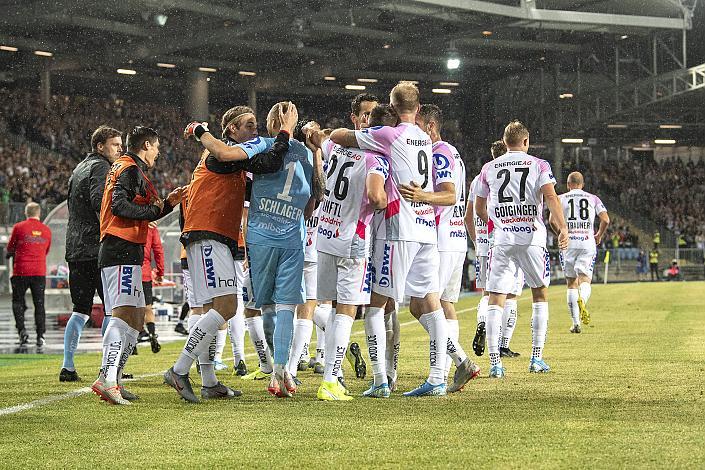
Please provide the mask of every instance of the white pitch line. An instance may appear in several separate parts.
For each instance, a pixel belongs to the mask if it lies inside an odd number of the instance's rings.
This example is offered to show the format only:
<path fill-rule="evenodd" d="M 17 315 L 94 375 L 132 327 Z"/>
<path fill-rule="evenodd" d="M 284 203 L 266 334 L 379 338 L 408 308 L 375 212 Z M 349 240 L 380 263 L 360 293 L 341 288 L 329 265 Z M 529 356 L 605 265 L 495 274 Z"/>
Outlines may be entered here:
<path fill-rule="evenodd" d="M 0 416 L 4 416 L 18 413 L 24 411 L 41 407 L 60 401 L 81 396 L 91 392 L 91 387 L 85 387 L 60 395 L 54 395 L 39 399 L 26 403 L 5 408 L 0 409 Z M 163 375 L 164 372 L 155 373 L 140 375 L 127 381 L 132 382 L 147 378 Z M 417 324 L 418 320 L 414 319 L 400 324 L 400 327 L 408 326 L 413 324 Z M 476 310 L 477 306 L 456 311 L 456 313 L 463 313 Z M 256 353 L 248 353 L 245 357 L 255 357 Z M 364 333 L 364 330 L 353 333 L 353 335 L 359 335 Z"/>

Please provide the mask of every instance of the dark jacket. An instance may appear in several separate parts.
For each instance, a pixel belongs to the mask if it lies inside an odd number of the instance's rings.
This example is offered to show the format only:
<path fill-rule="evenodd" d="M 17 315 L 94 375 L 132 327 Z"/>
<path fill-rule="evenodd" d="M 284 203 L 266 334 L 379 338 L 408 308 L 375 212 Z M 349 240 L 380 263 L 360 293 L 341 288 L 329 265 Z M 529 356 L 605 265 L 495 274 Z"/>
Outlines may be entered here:
<path fill-rule="evenodd" d="M 160 211 L 157 205 L 137 205 L 133 201 L 137 195 L 146 197 L 148 183 L 142 175 L 148 171 L 147 165 L 138 157 L 134 154 L 127 152 L 126 155 L 131 156 L 138 166 L 132 166 L 121 173 L 118 178 L 112 195 L 111 208 L 113 214 L 129 219 L 155 221 L 170 213 L 174 208 L 164 199 L 164 208 Z M 109 266 L 122 265 L 136 265 L 141 266 L 144 258 L 144 246 L 110 235 L 106 235 L 100 244 L 98 261 L 101 268 Z"/>
<path fill-rule="evenodd" d="M 99 218 L 106 177 L 111 165 L 109 161 L 101 155 L 96 153 L 91 153 L 75 167 L 69 181 L 69 189 L 67 202 L 69 214 L 66 235 L 66 261 L 71 262 L 97 260 L 98 256 L 100 230 L 99 225 Z"/>

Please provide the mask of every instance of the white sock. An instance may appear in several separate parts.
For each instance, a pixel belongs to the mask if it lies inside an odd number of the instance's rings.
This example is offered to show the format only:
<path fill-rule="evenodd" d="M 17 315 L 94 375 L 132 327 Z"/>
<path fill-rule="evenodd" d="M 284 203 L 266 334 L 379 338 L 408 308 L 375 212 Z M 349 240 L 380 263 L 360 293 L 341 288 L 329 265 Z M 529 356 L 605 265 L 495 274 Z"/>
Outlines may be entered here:
<path fill-rule="evenodd" d="M 317 363 L 324 364 L 325 362 L 325 347 L 326 337 L 325 330 L 317 326 L 316 327 L 316 352 L 315 359 Z"/>
<path fill-rule="evenodd" d="M 487 311 L 486 332 L 489 358 L 490 358 L 490 366 L 501 365 L 501 362 L 499 354 L 499 347 L 502 325 L 503 308 L 497 305 L 489 305 Z"/>
<path fill-rule="evenodd" d="M 456 367 L 458 366 L 467 359 L 467 355 L 459 342 L 459 324 L 458 320 L 446 320 L 448 338 L 447 343 L 447 362 L 451 361 L 455 363 Z M 450 369 L 449 364 L 446 364 L 446 369 Z"/>
<path fill-rule="evenodd" d="M 250 334 L 250 338 L 252 342 L 259 359 L 259 366 L 261 371 L 265 373 L 271 373 L 273 369 L 272 366 L 272 362 L 271 353 L 267 347 L 263 326 L 263 320 L 261 316 L 250 317 L 244 320 Z"/>
<path fill-rule="evenodd" d="M 245 361 L 245 350 L 244 341 L 246 326 L 245 328 L 244 307 L 242 307 L 241 299 L 239 299 L 238 306 L 238 310 L 235 316 L 229 320 L 229 331 L 232 348 L 233 358 L 235 368 L 241 360 Z"/>
<path fill-rule="evenodd" d="M 397 309 L 395 304 L 395 310 L 385 314 L 386 344 L 385 365 L 387 373 L 393 380 L 397 380 L 397 375 L 398 357 L 400 349 L 400 325 L 398 319 Z"/>
<path fill-rule="evenodd" d="M 536 302 L 532 304 L 532 358 L 542 359 L 542 351 L 546 340 L 549 314 L 548 306 L 548 302 Z"/>
<path fill-rule="evenodd" d="M 222 356 L 226 341 L 228 331 L 227 329 L 217 330 L 216 339 L 216 346 L 215 352 L 214 361 L 218 362 L 222 362 Z"/>
<path fill-rule="evenodd" d="M 112 316 L 109 321 L 103 337 L 103 352 L 101 368 L 101 374 L 104 379 L 105 383 L 112 384 L 117 383 L 118 370 L 122 355 L 125 346 L 127 329 L 130 328 L 128 324 L 122 320 Z"/>
<path fill-rule="evenodd" d="M 187 329 L 189 333 L 190 333 L 195 325 L 200 319 L 202 315 L 200 314 L 190 314 L 187 320 Z"/>
<path fill-rule="evenodd" d="M 126 364 L 134 349 L 137 345 L 137 339 L 139 335 L 139 331 L 133 328 L 128 325 L 125 331 L 124 336 L 125 345 L 123 349 L 118 367 L 117 374 L 117 383 L 121 383 L 122 372 Z"/>
<path fill-rule="evenodd" d="M 489 296 L 482 296 L 479 302 L 477 312 L 477 323 L 486 322 L 487 316 L 487 311 L 489 303 Z"/>
<path fill-rule="evenodd" d="M 578 289 L 572 289 L 568 288 L 567 291 L 567 302 L 570 315 L 574 326 L 580 324 L 578 301 Z"/>
<path fill-rule="evenodd" d="M 583 301 L 586 306 L 591 295 L 591 284 L 587 282 L 584 282 L 579 285 L 579 289 L 580 297 Z"/>
<path fill-rule="evenodd" d="M 377 386 L 387 383 L 386 359 L 386 338 L 384 316 L 384 308 L 377 308 L 369 307 L 364 320 L 366 337 L 367 337 L 368 352 L 372 366 L 374 377 L 374 385 Z"/>
<path fill-rule="evenodd" d="M 509 348 L 510 344 L 516 324 L 517 316 L 517 299 L 507 299 L 504 306 L 502 322 L 503 326 L 502 331 L 501 348 Z"/>
<path fill-rule="evenodd" d="M 210 309 L 206 314 L 201 316 L 200 320 L 195 324 L 187 339 L 183 349 L 173 368 L 174 372 L 181 375 L 187 374 L 194 360 L 202 354 L 207 354 L 211 343 L 219 330 L 220 326 L 226 322 L 223 318 L 215 309 Z"/>
<path fill-rule="evenodd" d="M 342 370 L 349 341 L 352 327 L 354 319 L 346 315 L 340 314 L 336 314 L 332 334 L 328 331 L 327 338 L 334 337 L 329 342 L 330 347 L 325 348 L 330 352 L 326 358 L 324 374 L 324 381 L 334 382 Z"/>
<path fill-rule="evenodd" d="M 217 346 L 217 338 L 214 336 L 209 345 L 207 352 L 198 356 L 198 360 L 200 368 L 202 384 L 205 387 L 212 387 L 218 384 L 218 380 L 215 374 L 214 359 L 215 361 Z M 225 330 L 219 330 L 218 332 Z"/>
<path fill-rule="evenodd" d="M 427 381 L 432 385 L 437 385 L 444 383 L 445 357 L 447 350 L 448 336 L 446 319 L 443 310 L 440 309 L 433 312 L 421 315 L 419 320 L 429 334 L 429 354 L 430 372 Z"/>
<path fill-rule="evenodd" d="M 296 376 L 298 364 L 304 350 L 308 350 L 308 346 L 313 330 L 313 324 L 312 320 L 302 319 L 296 319 L 294 322 L 294 335 L 291 347 L 288 365 L 288 371 L 292 376 Z"/>

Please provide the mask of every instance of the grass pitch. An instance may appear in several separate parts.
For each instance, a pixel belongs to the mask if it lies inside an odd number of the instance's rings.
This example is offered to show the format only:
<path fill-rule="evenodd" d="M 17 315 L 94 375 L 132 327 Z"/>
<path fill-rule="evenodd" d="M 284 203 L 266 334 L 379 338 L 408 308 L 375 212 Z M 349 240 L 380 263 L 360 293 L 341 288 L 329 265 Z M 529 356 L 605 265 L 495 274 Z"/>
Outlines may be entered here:
<path fill-rule="evenodd" d="M 519 320 L 511 348 L 522 353 L 521 358 L 505 360 L 506 380 L 487 380 L 488 356 L 479 359 L 482 377 L 468 384 L 463 392 L 443 397 L 409 399 L 396 392 L 389 400 L 356 399 L 350 402 L 318 402 L 314 397 L 321 378 L 309 372 L 300 373 L 303 384 L 294 400 L 278 400 L 266 394 L 264 382 L 246 382 L 221 373 L 222 382 L 243 390 L 244 396 L 234 401 L 187 405 L 156 375 L 146 376 L 129 385 L 142 399 L 131 407 L 108 406 L 91 394 L 57 397 L 90 385 L 92 373 L 99 368 L 99 354 L 77 355 L 77 367 L 85 381 L 79 385 L 58 383 L 61 356 L 29 355 L 0 355 L 0 461 L 4 468 L 66 468 L 103 466 L 193 468 L 238 468 L 284 466 L 296 468 L 409 467 L 567 467 L 663 467 L 696 468 L 705 466 L 705 323 L 702 296 L 705 283 L 595 285 L 589 306 L 593 321 L 580 336 L 569 334 L 570 322 L 565 304 L 565 286 L 550 288 L 550 328 L 544 356 L 553 369 L 546 375 L 528 374 L 531 308 L 528 290 L 519 303 Z M 399 388 L 403 392 L 421 383 L 427 374 L 427 334 L 406 312 L 401 315 L 402 329 Z M 154 374 L 166 369 L 175 359 L 182 345 L 173 343 L 154 356 L 145 346 L 127 365 L 134 375 Z M 475 322 L 475 310 L 461 313 L 461 343 L 469 353 Z M 3 414 L 3 409 L 50 397 L 57 399 L 13 414 Z M 349 366 L 346 370 L 349 388 L 358 395 L 366 388 L 367 382 L 353 379 Z M 470 309 L 476 305 L 477 297 L 462 299 L 457 309 Z M 362 323 L 355 322 L 354 339 L 363 343 Z M 255 358 L 250 355 L 249 366 L 255 366 Z"/>

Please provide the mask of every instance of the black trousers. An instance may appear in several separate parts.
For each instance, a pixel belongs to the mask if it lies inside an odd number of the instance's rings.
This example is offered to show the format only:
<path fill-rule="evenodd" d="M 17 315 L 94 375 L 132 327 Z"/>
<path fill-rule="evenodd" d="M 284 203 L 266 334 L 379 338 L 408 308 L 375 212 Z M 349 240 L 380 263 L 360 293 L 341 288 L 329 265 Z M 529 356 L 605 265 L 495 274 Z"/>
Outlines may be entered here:
<path fill-rule="evenodd" d="M 650 263 L 650 269 L 651 279 L 652 281 L 656 280 L 660 280 L 660 276 L 658 263 Z"/>
<path fill-rule="evenodd" d="M 79 313 L 90 316 L 92 310 L 94 293 L 97 291 L 101 301 L 104 299 L 100 268 L 99 268 L 97 259 L 95 260 L 69 262 L 69 282 L 70 290 L 73 306 L 73 311 Z"/>
<path fill-rule="evenodd" d="M 45 323 L 46 319 L 45 304 L 45 292 L 46 276 L 14 276 L 11 278 L 12 292 L 12 304 L 17 330 L 20 332 L 25 329 L 25 319 L 24 315 L 27 308 L 25 300 L 25 295 L 28 288 L 31 290 L 33 300 L 36 331 L 38 336 L 43 336 L 46 330 Z"/>

